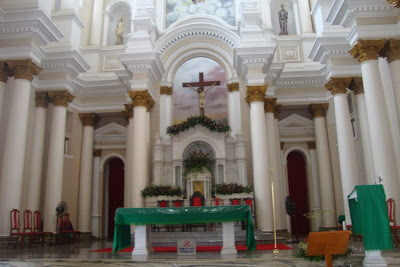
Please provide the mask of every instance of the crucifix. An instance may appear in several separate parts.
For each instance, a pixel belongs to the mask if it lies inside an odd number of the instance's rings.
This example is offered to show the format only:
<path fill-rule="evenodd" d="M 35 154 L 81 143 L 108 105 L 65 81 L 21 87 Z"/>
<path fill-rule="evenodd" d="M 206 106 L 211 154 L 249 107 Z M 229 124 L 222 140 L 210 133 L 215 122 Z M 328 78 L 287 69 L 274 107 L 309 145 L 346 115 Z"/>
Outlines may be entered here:
<path fill-rule="evenodd" d="M 199 99 L 198 102 L 200 110 L 200 116 L 204 116 L 205 114 L 204 110 L 205 106 L 205 94 L 216 85 L 220 85 L 220 81 L 204 81 L 204 75 L 203 73 L 199 73 L 199 82 L 191 83 L 183 83 L 183 87 L 189 87 L 199 95 Z M 211 86 L 211 87 L 204 91 L 204 87 L 206 87 L 207 86 Z M 195 89 L 194 86 L 199 88 Z"/>

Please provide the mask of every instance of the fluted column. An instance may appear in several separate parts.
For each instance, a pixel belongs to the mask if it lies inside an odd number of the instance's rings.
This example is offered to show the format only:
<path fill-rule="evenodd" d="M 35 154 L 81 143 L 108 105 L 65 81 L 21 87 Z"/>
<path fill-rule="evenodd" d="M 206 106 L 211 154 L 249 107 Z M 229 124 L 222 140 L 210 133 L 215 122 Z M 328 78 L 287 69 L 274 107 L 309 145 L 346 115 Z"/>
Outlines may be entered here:
<path fill-rule="evenodd" d="M 99 200 L 99 194 L 100 174 L 99 176 L 100 170 L 100 162 L 102 151 L 103 150 L 98 149 L 93 151 L 93 172 L 92 191 L 92 195 L 91 218 L 91 232 L 92 236 L 100 238 L 100 221 Z"/>
<path fill-rule="evenodd" d="M 310 11 L 309 2 L 308 0 L 298 0 L 298 7 L 300 20 L 301 32 L 302 34 L 309 33 L 313 33 L 313 29 L 312 24 Z"/>
<path fill-rule="evenodd" d="M 356 46 L 350 51 L 351 55 L 361 63 L 361 68 L 366 102 L 368 119 L 368 123 L 371 140 L 371 146 L 375 175 L 377 183 L 383 183 L 387 198 L 393 198 L 396 202 L 400 201 L 398 193 L 400 191 L 396 166 L 398 164 L 395 159 L 395 153 L 392 140 L 392 136 L 387 112 L 385 108 L 386 104 L 384 94 L 378 63 L 378 53 L 384 46 L 385 40 L 359 40 Z M 400 220 L 398 212 L 395 219 Z"/>
<path fill-rule="evenodd" d="M 241 123 L 240 93 L 239 90 L 239 83 L 230 83 L 232 84 L 228 84 L 228 88 L 229 108 L 229 123 L 231 130 L 230 134 L 232 138 L 236 136 L 236 134 L 239 134 L 242 128 Z"/>
<path fill-rule="evenodd" d="M 147 180 L 148 166 L 149 165 L 148 158 L 149 154 L 147 140 L 147 129 L 146 116 L 148 103 L 151 99 L 151 97 L 147 91 L 129 91 L 130 96 L 133 101 L 133 109 L 134 115 L 133 120 L 134 124 L 133 133 L 133 140 L 132 145 L 134 149 L 132 152 L 132 172 L 131 195 L 132 207 L 144 207 L 144 200 L 141 195 L 141 191 L 145 188 L 148 182 Z"/>
<path fill-rule="evenodd" d="M 133 178 L 132 177 L 132 157 L 133 145 L 132 147 L 133 141 L 133 104 L 125 104 L 125 107 L 126 111 L 122 111 L 127 123 L 127 129 L 126 152 L 126 162 L 124 180 L 124 207 L 131 207 L 131 186 Z"/>
<path fill-rule="evenodd" d="M 250 116 L 251 134 L 252 146 L 253 168 L 254 189 L 256 205 L 257 221 L 257 227 L 262 230 L 269 231 L 273 230 L 272 209 L 271 180 L 268 174 L 269 164 L 267 149 L 267 135 L 265 123 L 264 104 L 264 100 L 267 86 L 247 86 L 247 92 L 246 99 L 250 106 Z"/>
<path fill-rule="evenodd" d="M 164 139 L 169 139 L 170 137 L 167 133 L 166 131 L 167 127 L 172 125 L 172 97 L 173 89 L 172 87 L 162 86 L 164 87 L 160 87 L 160 136 Z"/>
<path fill-rule="evenodd" d="M 380 53 L 384 56 L 386 56 L 389 64 L 391 75 L 394 93 L 396 106 L 397 110 L 397 116 L 400 124 L 400 74 L 399 76 L 400 70 L 400 40 L 393 39 L 389 39 L 386 43 L 386 44 L 382 52 Z"/>
<path fill-rule="evenodd" d="M 0 61 L 0 124 L 2 121 L 2 111 L 4 106 L 3 104 L 4 100 L 4 96 L 6 88 L 6 85 L 8 78 L 11 74 L 7 64 L 5 61 Z"/>
<path fill-rule="evenodd" d="M 51 124 L 51 129 L 49 143 L 49 148 L 46 181 L 46 185 L 44 213 L 43 217 L 44 221 L 44 231 L 56 231 L 56 208 L 58 204 L 62 199 L 63 170 L 64 160 L 64 149 L 67 105 L 75 98 L 68 91 L 50 91 L 48 94 L 54 107 L 53 110 L 53 114 Z"/>
<path fill-rule="evenodd" d="M 82 140 L 80 172 L 79 189 L 78 221 L 78 226 L 80 231 L 85 232 L 90 232 L 90 228 L 91 224 L 90 222 L 91 216 L 92 186 L 93 172 L 93 154 L 94 132 L 95 121 L 96 121 L 95 113 L 79 113 L 79 118 L 81 119 L 83 127 Z"/>
<path fill-rule="evenodd" d="M 278 161 L 276 148 L 277 148 L 276 144 L 277 142 L 276 138 L 275 123 L 275 111 L 277 98 L 266 98 L 264 101 L 264 106 L 266 122 L 267 152 L 270 166 L 268 167 L 274 170 L 273 174 L 274 178 L 274 193 L 276 216 L 276 225 L 277 229 L 284 229 L 282 219 L 280 215 L 279 202 L 281 199 L 281 193 L 280 188 L 281 180 L 279 180 L 278 171 Z M 270 175 L 270 173 L 267 174 Z"/>
<path fill-rule="evenodd" d="M 0 235 L 9 235 L 10 223 L 9 215 L 11 210 L 15 208 L 21 209 L 21 198 L 25 158 L 26 142 L 29 113 L 29 108 L 31 93 L 31 82 L 34 75 L 38 75 L 41 69 L 30 60 L 14 60 L 6 62 L 13 73 L 14 80 L 8 82 L 10 90 L 12 90 L 12 94 L 9 105 L 9 115 L 6 119 L 2 130 L 6 131 L 4 146 L 3 159 L 1 164 L 0 189 Z"/>
<path fill-rule="evenodd" d="M 319 188 L 320 188 L 320 182 L 318 178 L 318 162 L 316 148 L 316 143 L 314 142 L 307 142 L 308 147 L 309 149 L 311 161 L 312 179 L 312 191 L 308 193 L 312 194 L 312 198 L 310 210 L 313 211 L 320 211 L 321 209 L 321 196 Z M 316 216 L 316 217 L 312 219 L 312 231 L 319 231 L 319 229 L 321 225 L 321 219 L 323 219 L 319 216 Z"/>
<path fill-rule="evenodd" d="M 328 228 L 336 226 L 334 194 L 331 163 L 326 123 L 325 112 L 330 104 L 311 104 L 311 110 L 313 114 L 314 118 L 315 137 L 317 154 L 318 158 L 318 167 L 320 183 L 321 201 L 321 207 L 323 211 L 322 222 L 322 227 Z"/>
<path fill-rule="evenodd" d="M 356 103 L 358 114 L 358 119 L 360 127 L 360 137 L 362 146 L 363 154 L 363 159 L 365 168 L 367 184 L 375 184 L 374 169 L 371 152 L 371 148 L 370 137 L 367 114 L 367 109 L 365 99 L 363 84 L 361 77 L 354 77 L 352 83 L 349 88 L 353 91 L 356 97 Z"/>
<path fill-rule="evenodd" d="M 351 224 L 351 220 L 347 197 L 359 183 L 358 163 L 357 160 L 349 109 L 347 99 L 347 89 L 352 81 L 352 78 L 331 78 L 329 82 L 324 86 L 332 93 L 334 100 L 335 113 L 338 144 L 340 168 L 343 199 L 346 222 L 346 224 Z"/>
<path fill-rule="evenodd" d="M 93 5 L 93 9 L 91 22 L 90 41 L 90 45 L 93 46 L 100 46 L 101 42 L 101 37 L 103 21 L 103 1 L 94 0 Z M 105 30 L 104 33 L 106 34 Z"/>
<path fill-rule="evenodd" d="M 27 208 L 32 211 L 39 210 L 40 206 L 40 201 L 42 181 L 42 173 L 43 157 L 45 136 L 46 116 L 49 99 L 45 90 L 40 92 L 36 92 L 36 96 L 35 99 L 36 103 L 33 133 L 32 147 L 30 161 L 29 170 L 30 176 L 28 189 L 27 196 Z"/>

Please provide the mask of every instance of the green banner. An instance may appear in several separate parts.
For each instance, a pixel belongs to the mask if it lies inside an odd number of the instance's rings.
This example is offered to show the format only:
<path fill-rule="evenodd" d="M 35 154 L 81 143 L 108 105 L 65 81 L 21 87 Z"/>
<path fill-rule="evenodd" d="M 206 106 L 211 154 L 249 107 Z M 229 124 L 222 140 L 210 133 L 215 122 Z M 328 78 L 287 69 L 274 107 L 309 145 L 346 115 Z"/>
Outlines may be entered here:
<path fill-rule="evenodd" d="M 115 217 L 115 224 L 113 252 L 116 252 L 131 246 L 130 225 L 148 225 L 155 224 L 159 225 L 174 224 L 194 224 L 203 223 L 222 222 L 247 221 L 247 232 L 246 243 L 248 251 L 256 250 L 256 244 L 254 234 L 254 225 L 251 210 L 249 205 L 239 205 L 235 206 L 205 206 L 199 207 L 159 208 L 118 208 Z"/>

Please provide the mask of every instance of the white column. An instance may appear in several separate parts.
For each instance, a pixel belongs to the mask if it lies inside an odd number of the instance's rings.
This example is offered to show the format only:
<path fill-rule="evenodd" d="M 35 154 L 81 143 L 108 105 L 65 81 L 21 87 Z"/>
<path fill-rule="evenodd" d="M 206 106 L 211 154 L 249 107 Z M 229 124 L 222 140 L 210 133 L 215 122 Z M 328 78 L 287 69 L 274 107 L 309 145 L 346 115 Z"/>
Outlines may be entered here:
<path fill-rule="evenodd" d="M 346 92 L 347 88 L 352 81 L 352 78 L 332 78 L 326 86 L 327 89 L 331 91 L 334 99 L 334 108 L 336 121 L 336 125 L 338 145 L 342 190 L 346 224 L 351 224 L 351 219 L 347 196 L 354 190 L 355 186 L 359 184 L 359 180 L 358 165 L 350 116 Z"/>
<path fill-rule="evenodd" d="M 282 197 L 280 187 L 281 180 L 278 179 L 278 171 L 279 167 L 278 158 L 276 157 L 277 153 L 276 149 L 277 145 L 275 126 L 275 116 L 276 98 L 266 98 L 264 103 L 265 107 L 266 129 L 268 159 L 269 159 L 270 168 L 274 170 L 272 174 L 274 178 L 274 192 L 275 212 L 276 212 L 275 216 L 276 228 L 279 229 L 284 229 L 283 224 L 282 218 L 279 213 L 282 210 L 279 208 L 279 204 Z M 272 175 L 268 171 L 268 176 Z"/>
<path fill-rule="evenodd" d="M 313 29 L 312 24 L 310 11 L 309 2 L 308 0 L 298 0 L 298 7 L 300 20 L 301 32 L 303 34 L 309 33 L 313 33 Z"/>
<path fill-rule="evenodd" d="M 42 173 L 43 157 L 45 136 L 46 116 L 47 108 L 49 100 L 46 91 L 36 92 L 36 103 L 33 133 L 33 138 L 31 154 L 29 167 L 30 169 L 30 176 L 28 189 L 27 196 L 27 203 L 26 207 L 33 212 L 40 209 L 40 201 L 42 181 Z"/>
<path fill-rule="evenodd" d="M 230 133 L 231 137 L 235 137 L 238 133 L 239 134 L 242 128 L 241 123 L 240 93 L 239 90 L 239 83 L 230 83 L 232 84 L 228 84 L 228 88 L 229 108 L 229 124 L 231 129 Z"/>
<path fill-rule="evenodd" d="M 320 182 L 318 178 L 318 162 L 317 157 L 316 146 L 315 142 L 308 142 L 308 145 L 310 153 L 311 162 L 312 180 L 312 185 L 313 190 L 309 193 L 313 194 L 313 203 L 311 203 L 311 210 L 314 211 L 320 211 L 321 209 L 321 196 L 319 188 L 320 188 Z M 314 218 L 312 223 L 313 227 L 312 231 L 318 231 L 322 224 L 322 219 L 320 216 L 316 216 L 318 217 Z"/>
<path fill-rule="evenodd" d="M 65 129 L 66 125 L 66 108 L 69 102 L 73 101 L 73 96 L 66 91 L 50 91 L 48 94 L 54 106 L 51 124 L 51 130 L 49 142 L 48 164 L 46 179 L 45 203 L 43 216 L 44 222 L 44 231 L 56 231 L 56 207 L 62 199 L 63 170 L 64 158 Z"/>
<path fill-rule="evenodd" d="M 367 111 L 372 148 L 372 153 L 376 178 L 381 177 L 381 181 L 376 180 L 378 184 L 381 182 L 384 186 L 387 198 L 393 198 L 396 202 L 400 201 L 398 193 L 400 191 L 396 167 L 398 163 L 396 162 L 389 122 L 387 113 L 385 107 L 386 105 L 378 63 L 378 52 L 383 48 L 385 40 L 359 40 L 356 46 L 350 51 L 353 56 L 361 62 L 361 69 L 363 81 Z M 400 220 L 398 212 L 395 219 Z"/>
<path fill-rule="evenodd" d="M 222 222 L 223 232 L 223 244 L 221 252 L 221 254 L 225 255 L 226 254 L 237 254 L 236 246 L 235 245 L 235 239 L 234 222 Z"/>
<path fill-rule="evenodd" d="M 266 0 L 262 1 L 259 1 L 261 13 L 264 25 L 271 28 L 272 27 L 271 16 L 271 9 L 270 4 L 271 0 Z"/>
<path fill-rule="evenodd" d="M 367 109 L 365 99 L 364 90 L 361 77 L 353 77 L 354 82 L 351 89 L 354 90 L 358 115 L 358 119 L 360 128 L 360 137 L 362 146 L 365 171 L 367 176 L 366 181 L 367 179 L 367 184 L 375 184 L 374 169 L 371 152 L 371 148 L 370 137 L 368 122 L 367 113 Z"/>
<path fill-rule="evenodd" d="M 91 232 L 92 236 L 99 238 L 100 236 L 100 223 L 99 202 L 99 197 L 100 171 L 100 162 L 102 150 L 94 150 L 93 153 L 93 173 L 92 190 L 92 194 L 91 221 Z"/>
<path fill-rule="evenodd" d="M 2 112 L 4 105 L 3 106 L 5 92 L 6 88 L 6 85 L 9 74 L 9 70 L 7 65 L 5 61 L 0 61 L 0 124 L 1 126 L 2 118 Z"/>
<path fill-rule="evenodd" d="M 170 137 L 167 133 L 166 131 L 167 127 L 172 125 L 172 95 L 173 91 L 172 87 L 168 87 L 166 86 L 160 88 L 160 136 L 164 139 L 169 139 Z"/>
<path fill-rule="evenodd" d="M 101 37 L 103 21 L 103 1 L 94 0 L 91 24 L 90 39 L 90 45 L 93 46 L 100 46 L 101 44 Z"/>
<path fill-rule="evenodd" d="M 275 189 L 280 191 L 280 198 L 276 200 L 277 205 L 276 209 L 278 213 L 279 214 L 277 215 L 281 217 L 282 225 L 283 229 L 287 229 L 286 220 L 285 202 L 284 177 L 285 177 L 283 172 L 282 163 L 282 152 L 280 138 L 278 119 L 279 114 L 281 105 L 276 105 L 275 110 L 274 116 L 274 120 L 275 140 L 276 140 L 275 145 L 276 146 L 275 150 L 276 154 L 275 156 L 277 159 L 277 164 L 278 166 L 276 180 L 278 180 L 278 184 L 279 186 Z"/>
<path fill-rule="evenodd" d="M 132 255 L 135 256 L 145 256 L 151 253 L 151 238 L 150 225 L 135 225 L 134 239 L 135 241 L 134 250 L 132 251 Z"/>
<path fill-rule="evenodd" d="M 132 172 L 131 195 L 132 207 L 144 207 L 144 200 L 141 195 L 141 191 L 145 188 L 147 184 L 148 163 L 148 154 L 149 154 L 147 142 L 147 122 L 146 118 L 148 98 L 150 97 L 147 91 L 134 91 L 129 93 L 133 101 L 134 110 L 133 125 L 134 123 L 133 134 L 133 138 L 132 147 L 134 148 L 132 151 Z"/>
<path fill-rule="evenodd" d="M 10 225 L 10 211 L 15 208 L 21 209 L 21 198 L 23 178 L 27 131 L 29 114 L 29 109 L 31 93 L 31 83 L 33 76 L 39 74 L 40 70 L 31 60 L 18 60 L 14 61 L 8 61 L 8 65 L 14 72 L 14 80 L 7 81 L 12 92 L 10 103 L 9 116 L 6 121 L 6 126 L 2 130 L 6 131 L 4 147 L 4 154 L 1 166 L 0 187 L 0 235 L 9 235 Z"/>
<path fill-rule="evenodd" d="M 80 113 L 79 116 L 81 120 L 83 125 L 81 158 L 80 170 L 79 191 L 78 219 L 78 227 L 81 232 L 90 232 L 90 228 L 91 224 L 90 220 L 91 218 L 92 185 L 93 173 L 93 151 L 94 135 L 95 113 Z"/>
<path fill-rule="evenodd" d="M 300 20 L 299 15 L 299 11 L 300 13 L 298 5 L 297 0 L 292 0 L 293 9 L 294 13 L 294 17 L 296 29 L 296 33 L 297 35 L 301 35 L 302 32 L 301 31 Z"/>
<path fill-rule="evenodd" d="M 247 86 L 247 99 L 250 104 L 250 116 L 251 134 L 252 146 L 253 168 L 254 186 L 256 206 L 257 222 L 257 227 L 262 230 L 267 231 L 273 231 L 272 208 L 271 181 L 267 171 L 269 168 L 269 162 L 268 160 L 265 119 L 264 108 L 264 95 L 266 91 L 266 86 Z"/>
<path fill-rule="evenodd" d="M 132 147 L 133 141 L 133 105 L 131 104 L 125 104 L 125 109 L 127 110 L 123 112 L 123 113 L 127 122 L 127 129 L 126 152 L 126 163 L 125 167 L 124 186 L 124 207 L 131 207 L 131 194 L 132 172 L 132 157 L 133 145 Z"/>
<path fill-rule="evenodd" d="M 318 166 L 320 183 L 321 201 L 321 207 L 323 211 L 322 222 L 322 227 L 330 228 L 331 227 L 336 227 L 335 208 L 331 162 L 330 157 L 328 139 L 325 115 L 325 111 L 328 107 L 328 104 L 312 104 L 311 109 L 314 115 L 314 123 L 315 133 L 316 147 L 318 158 Z"/>

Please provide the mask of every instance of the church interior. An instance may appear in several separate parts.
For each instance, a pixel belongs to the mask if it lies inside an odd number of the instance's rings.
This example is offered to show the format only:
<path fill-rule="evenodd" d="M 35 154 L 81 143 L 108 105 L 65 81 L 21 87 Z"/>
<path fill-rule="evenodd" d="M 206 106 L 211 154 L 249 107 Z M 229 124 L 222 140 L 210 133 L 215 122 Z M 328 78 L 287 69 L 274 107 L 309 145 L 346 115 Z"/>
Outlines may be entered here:
<path fill-rule="evenodd" d="M 39 211 L 42 232 L 58 232 L 58 211 L 68 214 L 71 225 L 83 235 L 110 241 L 114 235 L 114 221 L 117 208 L 170 207 L 250 205 L 256 229 L 265 232 L 297 233 L 303 235 L 318 231 L 337 229 L 341 214 L 345 225 L 353 224 L 348 199 L 357 185 L 382 185 L 386 199 L 400 206 L 400 25 L 399 0 L 265 0 L 13 0 L 1 0 L 0 7 L 0 238 L 9 238 L 13 221 L 9 212 L 17 208 L 23 226 L 24 211 Z M 398 208 L 390 220 L 400 221 Z"/>

